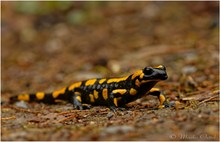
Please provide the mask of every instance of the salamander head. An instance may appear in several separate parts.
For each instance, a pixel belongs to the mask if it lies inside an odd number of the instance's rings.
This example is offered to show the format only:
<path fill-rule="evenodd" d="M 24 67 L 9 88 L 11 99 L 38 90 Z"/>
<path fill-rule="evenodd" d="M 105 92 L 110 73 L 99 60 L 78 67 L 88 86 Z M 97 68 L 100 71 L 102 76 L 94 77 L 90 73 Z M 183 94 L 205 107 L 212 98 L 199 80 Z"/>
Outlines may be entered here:
<path fill-rule="evenodd" d="M 136 80 L 137 79 L 142 83 L 151 82 L 151 81 L 155 82 L 155 81 L 157 82 L 161 80 L 166 80 L 168 77 L 166 72 L 166 68 L 162 65 L 160 65 L 156 67 L 146 67 L 143 69 L 136 72 L 132 75 L 132 79 Z"/>
<path fill-rule="evenodd" d="M 142 78 L 139 79 L 146 80 L 153 80 L 151 81 L 155 80 L 156 81 L 165 80 L 169 77 L 167 75 L 165 66 L 161 65 L 158 66 L 153 68 L 154 67 L 146 67 L 142 70 L 144 75 L 142 75 Z"/>

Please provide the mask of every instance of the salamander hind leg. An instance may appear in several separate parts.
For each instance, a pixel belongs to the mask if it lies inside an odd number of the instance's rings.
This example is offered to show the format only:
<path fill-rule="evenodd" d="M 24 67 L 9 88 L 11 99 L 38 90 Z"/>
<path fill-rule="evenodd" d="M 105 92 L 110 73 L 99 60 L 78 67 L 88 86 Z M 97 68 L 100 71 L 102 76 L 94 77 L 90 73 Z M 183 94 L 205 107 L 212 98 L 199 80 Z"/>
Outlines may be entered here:
<path fill-rule="evenodd" d="M 108 105 L 111 110 L 115 112 L 115 111 L 119 109 L 120 111 L 121 107 L 118 106 L 121 106 L 121 103 L 120 105 L 118 100 L 121 100 L 118 98 L 120 98 L 127 93 L 127 90 L 125 89 L 116 89 L 112 91 L 109 95 L 108 101 Z"/>
<path fill-rule="evenodd" d="M 91 107 L 91 105 L 85 104 L 82 103 L 82 101 L 80 93 L 77 92 L 73 94 L 72 98 L 73 108 L 76 109 L 81 110 L 90 109 Z"/>
<path fill-rule="evenodd" d="M 161 90 L 158 88 L 152 88 L 149 92 L 148 94 L 150 95 L 157 96 L 160 102 L 159 108 L 169 107 L 173 106 L 167 101 L 167 98 L 163 95 L 165 94 L 162 94 Z"/>
<path fill-rule="evenodd" d="M 114 112 L 116 112 L 116 107 L 118 106 L 117 102 L 117 98 L 115 98 L 113 93 L 110 93 L 108 100 L 108 105 L 111 111 L 112 110 Z"/>

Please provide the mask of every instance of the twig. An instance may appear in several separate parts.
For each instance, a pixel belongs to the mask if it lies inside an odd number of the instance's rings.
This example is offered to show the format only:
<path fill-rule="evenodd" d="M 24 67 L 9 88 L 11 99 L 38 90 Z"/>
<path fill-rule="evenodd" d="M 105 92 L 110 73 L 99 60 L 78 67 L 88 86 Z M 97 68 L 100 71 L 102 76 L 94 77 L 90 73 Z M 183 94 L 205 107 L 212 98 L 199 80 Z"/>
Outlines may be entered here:
<path fill-rule="evenodd" d="M 216 95 L 214 96 L 209 98 L 202 101 L 197 104 L 200 105 L 203 103 L 211 100 L 218 97 L 218 95 Z"/>
<path fill-rule="evenodd" d="M 24 112 L 37 114 L 41 112 L 39 111 L 33 111 L 29 109 L 25 109 L 17 107 L 11 106 L 4 106 L 4 108 L 9 108 L 19 111 Z"/>
<path fill-rule="evenodd" d="M 16 119 L 16 117 L 14 116 L 9 116 L 11 117 L 6 117 L 0 119 L 2 120 L 7 120 Z"/>
<path fill-rule="evenodd" d="M 79 115 L 72 115 L 68 117 L 60 120 L 58 121 L 59 123 L 72 119 L 77 117 Z"/>

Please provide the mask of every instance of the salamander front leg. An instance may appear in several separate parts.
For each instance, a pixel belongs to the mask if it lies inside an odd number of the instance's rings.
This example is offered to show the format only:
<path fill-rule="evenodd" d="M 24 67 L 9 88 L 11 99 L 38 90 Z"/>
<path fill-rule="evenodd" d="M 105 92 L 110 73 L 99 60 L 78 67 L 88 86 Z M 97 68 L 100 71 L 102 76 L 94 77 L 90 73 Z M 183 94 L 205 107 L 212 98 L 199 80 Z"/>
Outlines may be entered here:
<path fill-rule="evenodd" d="M 160 102 L 159 108 L 169 107 L 173 106 L 171 104 L 170 105 L 166 98 L 161 92 L 160 89 L 156 88 L 152 88 L 149 92 L 148 94 L 150 95 L 157 96 Z"/>

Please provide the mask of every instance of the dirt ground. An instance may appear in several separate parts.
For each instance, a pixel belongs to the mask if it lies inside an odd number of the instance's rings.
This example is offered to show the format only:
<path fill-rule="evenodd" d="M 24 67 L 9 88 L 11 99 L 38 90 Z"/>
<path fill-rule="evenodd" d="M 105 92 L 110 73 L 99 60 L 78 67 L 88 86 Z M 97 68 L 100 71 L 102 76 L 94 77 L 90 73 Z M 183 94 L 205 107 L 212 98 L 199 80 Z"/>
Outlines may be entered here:
<path fill-rule="evenodd" d="M 219 140 L 219 2 L 1 2 L 1 42 L 1 140 L 14 140 L 18 141 L 27 140 L 60 140 L 140 140 L 144 141 L 151 140 Z M 39 103 L 30 103 L 18 102 L 14 104 L 8 104 L 8 97 L 22 93 L 30 93 L 38 91 L 50 92 L 81 80 L 100 77 L 118 77 L 129 74 L 146 66 L 156 66 L 161 64 L 166 65 L 168 76 L 168 80 L 160 82 L 157 85 L 175 106 L 170 108 L 158 109 L 158 101 L 156 97 L 148 96 L 131 103 L 129 107 L 118 111 L 114 113 L 104 106 L 97 106 L 85 111 L 73 110 L 71 104 L 63 102 L 56 105 L 50 105 Z"/>

